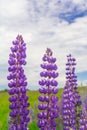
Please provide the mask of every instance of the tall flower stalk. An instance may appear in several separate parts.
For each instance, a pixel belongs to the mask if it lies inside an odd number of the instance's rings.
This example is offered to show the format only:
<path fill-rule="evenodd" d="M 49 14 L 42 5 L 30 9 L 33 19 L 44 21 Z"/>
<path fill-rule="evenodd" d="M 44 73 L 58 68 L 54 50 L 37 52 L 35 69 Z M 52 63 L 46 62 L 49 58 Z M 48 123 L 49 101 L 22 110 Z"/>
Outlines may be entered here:
<path fill-rule="evenodd" d="M 79 129 L 79 122 L 81 110 L 81 101 L 80 96 L 78 92 L 77 76 L 76 76 L 75 72 L 75 68 L 76 62 L 75 58 L 74 58 L 70 55 L 67 56 L 66 73 L 66 83 L 63 94 L 63 110 L 62 108 L 63 112 L 64 128 L 64 130 L 70 130 L 71 127 L 74 130 Z"/>
<path fill-rule="evenodd" d="M 41 64 L 41 68 L 44 70 L 40 73 L 41 78 L 43 78 L 39 81 L 39 85 L 41 85 L 41 89 L 40 87 L 39 91 L 41 94 L 38 99 L 40 104 L 39 103 L 38 107 L 41 112 L 38 115 L 38 126 L 40 129 L 41 130 L 56 130 L 56 125 L 55 118 L 59 117 L 58 116 L 58 97 L 57 99 L 56 95 L 58 92 L 58 87 L 57 89 L 58 82 L 54 79 L 58 77 L 58 73 L 56 72 L 57 68 L 56 63 L 55 65 L 56 59 L 57 58 L 53 58 L 53 54 L 51 49 L 47 48 L 46 52 L 43 57 L 42 60 L 43 60 L 43 64 Z"/>
<path fill-rule="evenodd" d="M 11 52 L 9 56 L 9 61 L 8 59 L 9 66 L 8 70 L 10 74 L 9 73 L 9 77 L 8 75 L 7 78 L 9 81 L 8 85 L 9 87 L 9 91 L 10 99 L 9 97 L 10 104 L 9 109 L 10 107 L 11 111 L 9 114 L 10 118 L 12 121 L 12 122 L 9 127 L 9 130 L 27 130 L 28 126 L 28 123 L 30 119 L 29 117 L 29 113 L 28 106 L 29 108 L 28 97 L 26 95 L 27 90 L 26 89 L 27 83 L 27 79 L 24 73 L 23 65 L 26 65 L 26 60 L 25 62 L 26 54 L 26 45 L 21 35 L 18 35 L 15 41 L 13 41 L 13 47 L 11 47 Z"/>

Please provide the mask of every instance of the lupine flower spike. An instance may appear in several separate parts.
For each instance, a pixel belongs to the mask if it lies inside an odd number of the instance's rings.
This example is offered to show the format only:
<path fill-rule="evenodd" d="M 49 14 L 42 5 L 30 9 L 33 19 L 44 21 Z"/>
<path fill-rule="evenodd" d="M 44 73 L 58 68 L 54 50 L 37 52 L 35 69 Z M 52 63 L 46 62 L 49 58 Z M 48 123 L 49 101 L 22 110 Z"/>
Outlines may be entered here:
<path fill-rule="evenodd" d="M 40 129 L 41 130 L 56 130 L 56 125 L 55 118 L 59 117 L 58 116 L 58 110 L 59 112 L 58 105 L 58 97 L 57 99 L 56 95 L 58 92 L 58 87 L 57 89 L 58 82 L 54 79 L 58 77 L 58 73 L 56 72 L 57 68 L 56 63 L 55 65 L 56 60 L 57 59 L 52 57 L 53 53 L 51 49 L 47 48 L 46 53 L 43 57 L 42 60 L 43 60 L 43 64 L 41 64 L 41 68 L 44 70 L 40 73 L 40 76 L 43 78 L 39 81 L 39 85 L 41 85 L 41 89 L 40 87 L 39 91 L 41 94 L 38 99 L 40 103 L 38 106 L 39 110 L 41 111 L 38 115 L 38 126 Z"/>
<path fill-rule="evenodd" d="M 69 55 L 67 56 L 66 73 L 66 83 L 63 93 L 63 106 L 62 111 L 63 111 L 62 115 L 63 113 L 64 126 L 64 130 L 70 130 L 71 127 L 74 130 L 76 130 L 76 127 L 78 130 L 79 123 L 80 113 L 81 107 L 81 103 L 80 96 L 78 92 L 77 77 L 75 74 L 75 69 L 76 61 L 74 57 L 73 59 L 71 55 Z"/>
<path fill-rule="evenodd" d="M 76 124 L 75 117 L 76 119 L 75 114 L 75 110 L 74 105 L 75 107 L 74 103 L 73 92 L 71 88 L 70 89 L 70 85 L 68 81 L 67 80 L 63 93 L 62 105 L 63 103 L 62 109 L 62 113 L 64 125 L 64 130 L 70 130 L 71 128 L 75 128 L 75 122 Z"/>
<path fill-rule="evenodd" d="M 8 84 L 9 88 L 9 92 L 10 98 L 9 97 L 10 104 L 9 109 L 10 107 L 11 111 L 9 115 L 11 120 L 12 120 L 12 122 L 9 127 L 9 130 L 27 130 L 28 126 L 28 123 L 30 119 L 29 117 L 29 113 L 28 106 L 29 108 L 28 97 L 26 95 L 26 90 L 27 92 L 26 88 L 27 84 L 26 78 L 27 79 L 24 73 L 23 65 L 26 65 L 26 60 L 25 62 L 26 54 L 26 45 L 21 35 L 18 35 L 15 41 L 13 41 L 13 47 L 11 47 L 11 52 L 9 56 L 9 61 L 8 59 L 9 66 L 8 70 L 10 74 L 9 75 L 7 78 L 10 82 Z"/>
<path fill-rule="evenodd" d="M 80 126 L 79 124 L 79 130 L 87 130 L 87 113 L 85 107 L 83 107 L 82 110 L 81 117 L 79 121 Z"/>

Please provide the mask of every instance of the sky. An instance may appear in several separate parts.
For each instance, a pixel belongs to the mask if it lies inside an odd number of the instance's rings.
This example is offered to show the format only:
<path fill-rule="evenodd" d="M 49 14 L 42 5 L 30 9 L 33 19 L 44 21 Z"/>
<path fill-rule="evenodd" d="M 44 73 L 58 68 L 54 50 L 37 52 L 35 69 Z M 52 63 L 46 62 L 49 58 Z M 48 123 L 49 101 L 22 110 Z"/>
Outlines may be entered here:
<path fill-rule="evenodd" d="M 24 66 L 26 76 L 27 76 L 28 85 L 28 89 L 33 89 L 31 90 L 37 89 L 39 88 L 38 81 L 40 78 L 39 73 L 43 70 L 39 67 L 42 62 L 42 58 L 45 53 L 47 47 L 51 48 L 53 52 L 53 56 L 57 58 L 57 62 L 59 77 L 58 76 L 57 80 L 59 84 L 58 87 L 64 87 L 65 83 L 65 70 L 66 66 L 65 65 L 67 60 L 66 57 L 68 54 L 72 54 L 72 56 L 76 58 L 77 65 L 76 68 L 76 73 L 78 77 L 78 85 L 82 85 L 80 84 L 87 85 L 87 0 L 13 0 L 15 1 L 9 0 L 0 0 L 0 90 L 4 89 L 8 89 L 8 86 L 7 75 L 9 75 L 8 70 L 8 62 L 10 50 L 10 48 L 12 45 L 12 41 L 16 39 L 17 34 L 22 34 L 23 37 L 27 47 L 27 64 L 25 68 Z"/>

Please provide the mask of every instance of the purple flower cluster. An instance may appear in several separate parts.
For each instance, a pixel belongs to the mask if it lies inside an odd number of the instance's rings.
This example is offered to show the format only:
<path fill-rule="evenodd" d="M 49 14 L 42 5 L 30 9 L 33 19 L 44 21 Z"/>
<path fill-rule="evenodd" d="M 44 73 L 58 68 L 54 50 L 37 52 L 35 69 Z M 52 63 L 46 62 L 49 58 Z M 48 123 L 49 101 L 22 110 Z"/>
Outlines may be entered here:
<path fill-rule="evenodd" d="M 82 112 L 81 117 L 79 121 L 80 126 L 79 124 L 79 130 L 87 130 L 87 113 L 85 108 L 82 108 Z"/>
<path fill-rule="evenodd" d="M 9 56 L 9 61 L 8 59 L 9 66 L 8 70 L 10 74 L 8 74 L 10 75 L 6 78 L 11 81 L 8 83 L 9 89 L 10 87 L 9 91 L 10 99 L 9 97 L 10 104 L 9 109 L 10 107 L 11 111 L 9 115 L 11 118 L 13 123 L 10 125 L 9 130 L 27 130 L 28 124 L 28 123 L 30 119 L 28 116 L 29 114 L 29 110 L 27 108 L 29 107 L 28 98 L 26 95 L 26 90 L 27 92 L 26 88 L 27 84 L 26 78 L 27 79 L 24 73 L 24 70 L 22 66 L 27 64 L 26 63 L 25 59 L 26 57 L 26 45 L 21 35 L 18 35 L 15 41 L 13 41 L 13 47 L 11 47 L 11 52 Z"/>
<path fill-rule="evenodd" d="M 58 97 L 57 99 L 56 95 L 58 92 L 58 87 L 57 89 L 58 82 L 54 79 L 58 77 L 58 73 L 56 72 L 57 68 L 56 63 L 55 65 L 56 60 L 57 59 L 52 57 L 53 53 L 52 53 L 51 49 L 47 48 L 46 53 L 46 55 L 45 53 L 42 59 L 43 60 L 43 64 L 41 64 L 41 68 L 43 69 L 43 72 L 40 73 L 40 76 L 43 78 L 39 81 L 39 85 L 42 87 L 39 89 L 39 91 L 41 94 L 38 99 L 40 103 L 38 106 L 39 110 L 41 111 L 38 115 L 38 126 L 40 129 L 41 130 L 56 130 L 56 125 L 55 118 L 59 117 L 58 116 L 58 109 L 59 111 L 58 104 Z"/>
<path fill-rule="evenodd" d="M 75 68 L 76 62 L 75 58 L 74 58 L 70 55 L 68 55 L 67 58 L 67 62 L 66 67 L 67 65 L 66 70 L 66 83 L 63 93 L 63 103 L 62 101 L 63 105 L 62 109 L 63 113 L 64 126 L 64 130 L 70 130 L 71 127 L 73 130 L 77 130 L 75 129 L 77 128 L 79 124 L 78 119 L 80 115 L 80 111 L 78 111 L 78 108 L 82 107 L 81 106 L 81 102 L 80 97 L 78 92 L 77 77 L 75 74 Z"/>
<path fill-rule="evenodd" d="M 68 81 L 67 80 L 63 93 L 63 95 L 62 106 L 63 104 L 62 109 L 62 113 L 64 126 L 64 130 L 70 130 L 70 128 L 73 128 L 73 130 L 75 129 L 75 123 L 76 125 L 75 117 L 76 119 L 75 112 L 75 106 L 74 108 L 75 104 L 73 96 L 73 92 Z"/>

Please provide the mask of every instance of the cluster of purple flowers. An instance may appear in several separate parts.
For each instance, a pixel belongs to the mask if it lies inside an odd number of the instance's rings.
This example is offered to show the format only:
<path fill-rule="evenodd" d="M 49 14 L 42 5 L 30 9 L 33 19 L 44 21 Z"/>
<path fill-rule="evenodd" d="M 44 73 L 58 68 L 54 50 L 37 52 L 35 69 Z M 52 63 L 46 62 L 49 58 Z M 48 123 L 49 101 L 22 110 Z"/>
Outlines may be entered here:
<path fill-rule="evenodd" d="M 80 126 L 79 124 L 79 130 L 87 130 L 87 113 L 85 108 L 82 108 L 81 118 L 80 118 L 79 122 Z"/>
<path fill-rule="evenodd" d="M 9 61 L 8 59 L 9 66 L 8 70 L 10 74 L 6 77 L 9 81 L 8 85 L 9 87 L 9 95 L 10 95 L 9 99 L 10 103 L 9 107 L 11 110 L 9 114 L 10 120 L 11 120 L 11 124 L 9 126 L 9 130 L 28 130 L 28 124 L 30 120 L 29 116 L 29 112 L 28 108 L 30 104 L 28 102 L 28 96 L 26 95 L 27 89 L 27 79 L 24 73 L 24 71 L 23 66 L 26 65 L 26 60 L 25 62 L 26 56 L 26 44 L 23 39 L 22 35 L 18 35 L 15 41 L 13 41 L 13 47 L 11 47 L 11 52 L 9 56 Z M 39 103 L 38 107 L 39 111 L 38 115 L 38 126 L 40 130 L 56 130 L 56 123 L 55 119 L 59 116 L 58 98 L 56 95 L 58 92 L 58 83 L 56 79 L 59 75 L 57 71 L 56 58 L 53 57 L 53 53 L 51 49 L 47 48 L 46 52 L 42 58 L 43 62 L 40 67 L 44 70 L 40 73 L 41 79 L 39 82 L 40 87 L 41 86 L 39 89 L 40 96 L 38 97 Z M 76 60 L 70 55 L 67 56 L 66 73 L 66 82 L 63 93 L 62 102 L 62 116 L 63 120 L 64 130 L 71 130 L 69 129 L 76 130 L 86 130 L 87 128 L 87 113 L 82 110 L 81 105 L 82 104 L 78 90 L 77 77 L 75 73 Z"/>
<path fill-rule="evenodd" d="M 12 120 L 12 124 L 9 126 L 9 130 L 27 130 L 29 119 L 30 121 L 29 114 L 29 110 L 27 108 L 29 107 L 28 98 L 26 95 L 26 90 L 27 92 L 26 88 L 27 84 L 26 78 L 27 79 L 24 73 L 24 70 L 22 66 L 27 64 L 26 63 L 25 59 L 26 57 L 26 45 L 21 35 L 18 35 L 15 41 L 13 41 L 13 47 L 11 47 L 11 52 L 9 56 L 9 61 L 8 59 L 9 66 L 8 70 L 10 74 L 9 75 L 8 77 L 7 75 L 7 79 L 11 81 L 8 83 L 9 89 L 10 87 L 9 91 L 10 99 L 9 97 L 10 104 L 9 109 L 10 107 L 11 111 L 9 115 L 10 116 Z"/>
<path fill-rule="evenodd" d="M 58 77 L 58 73 L 56 72 L 57 68 L 56 63 L 55 65 L 56 59 L 57 58 L 53 58 L 52 55 L 53 54 L 51 50 L 52 49 L 47 48 L 46 53 L 46 55 L 45 53 L 42 59 L 43 60 L 43 64 L 41 64 L 41 68 L 44 70 L 40 73 L 40 76 L 43 78 L 39 81 L 39 85 L 41 85 L 41 89 L 40 87 L 39 91 L 41 94 L 38 99 L 40 103 L 38 106 L 39 110 L 41 110 L 41 111 L 38 115 L 38 126 L 40 129 L 41 130 L 56 130 L 56 125 L 55 118 L 59 117 L 58 116 L 58 98 L 54 95 L 58 93 L 58 87 L 57 89 L 58 82 L 54 79 Z"/>
<path fill-rule="evenodd" d="M 64 89 L 63 93 L 63 97 L 62 106 L 63 104 L 62 109 L 63 123 L 64 121 L 63 125 L 64 123 L 64 130 L 70 130 L 70 128 L 73 128 L 74 130 L 76 122 L 75 119 L 76 118 L 75 115 L 74 103 L 73 92 L 71 88 L 70 89 L 70 85 L 69 82 L 67 82 Z"/>
<path fill-rule="evenodd" d="M 64 122 L 64 130 L 70 130 L 71 127 L 74 130 L 76 130 L 77 127 L 78 129 L 79 123 L 78 119 L 80 118 L 80 111 L 81 103 L 80 96 L 78 92 L 77 77 L 75 74 L 75 68 L 76 62 L 75 58 L 74 58 L 70 55 L 67 56 L 66 73 L 66 83 L 63 93 L 63 99 L 62 103 L 63 103 L 62 109 L 62 113 Z"/>

